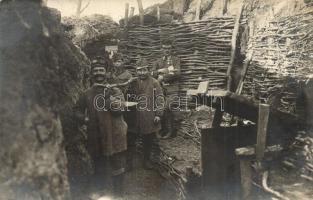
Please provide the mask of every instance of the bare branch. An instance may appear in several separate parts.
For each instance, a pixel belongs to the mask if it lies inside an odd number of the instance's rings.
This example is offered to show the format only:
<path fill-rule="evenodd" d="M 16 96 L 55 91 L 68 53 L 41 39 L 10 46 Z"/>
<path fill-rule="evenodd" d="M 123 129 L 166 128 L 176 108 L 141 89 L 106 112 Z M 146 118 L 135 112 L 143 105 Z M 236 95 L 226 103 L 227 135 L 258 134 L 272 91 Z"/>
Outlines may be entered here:
<path fill-rule="evenodd" d="M 82 8 L 80 12 L 80 14 L 83 13 L 86 8 L 90 5 L 91 1 L 92 0 L 89 0 L 85 6 L 85 7 Z"/>

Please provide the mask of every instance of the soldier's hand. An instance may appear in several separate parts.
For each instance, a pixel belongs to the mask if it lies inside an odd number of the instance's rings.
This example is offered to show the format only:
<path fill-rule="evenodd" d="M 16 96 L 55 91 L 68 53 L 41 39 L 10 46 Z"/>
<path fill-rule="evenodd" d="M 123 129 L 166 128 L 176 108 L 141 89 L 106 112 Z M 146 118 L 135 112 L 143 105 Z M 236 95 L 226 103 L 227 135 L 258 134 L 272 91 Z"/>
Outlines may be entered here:
<path fill-rule="evenodd" d="M 161 82 L 164 80 L 164 76 L 160 75 L 158 77 L 158 81 Z"/>
<path fill-rule="evenodd" d="M 156 116 L 155 115 L 154 122 L 156 124 L 158 124 L 160 121 L 161 120 L 160 117 Z"/>

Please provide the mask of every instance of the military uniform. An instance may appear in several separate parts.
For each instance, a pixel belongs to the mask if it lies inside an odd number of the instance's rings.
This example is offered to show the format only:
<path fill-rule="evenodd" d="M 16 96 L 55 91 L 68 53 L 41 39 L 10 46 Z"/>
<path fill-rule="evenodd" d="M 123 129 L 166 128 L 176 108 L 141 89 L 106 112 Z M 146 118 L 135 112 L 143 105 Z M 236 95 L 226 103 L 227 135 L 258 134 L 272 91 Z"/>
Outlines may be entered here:
<path fill-rule="evenodd" d="M 173 110 L 178 107 L 177 103 L 179 95 L 179 80 L 181 72 L 181 65 L 180 60 L 178 57 L 171 55 L 168 56 L 164 56 L 156 61 L 153 67 L 153 75 L 154 77 L 158 77 L 159 75 L 163 76 L 162 85 L 166 99 L 166 104 L 164 116 L 164 120 L 162 122 L 163 126 L 162 128 L 167 130 L 170 134 L 176 131 L 174 128 L 174 121 Z M 163 72 L 157 72 L 161 70 Z"/>
<path fill-rule="evenodd" d="M 127 93 L 127 97 L 129 101 L 134 101 L 138 103 L 135 113 L 135 115 L 129 122 L 129 131 L 142 136 L 143 140 L 144 161 L 150 160 L 150 155 L 152 150 L 152 146 L 155 139 L 156 134 L 161 128 L 161 123 L 154 123 L 155 117 L 160 117 L 163 115 L 164 101 L 163 92 L 161 87 L 158 81 L 149 75 L 145 80 L 138 79 L 130 84 L 129 89 Z M 141 101 L 138 97 L 143 96 L 145 97 L 145 101 Z"/>
<path fill-rule="evenodd" d="M 115 180 L 120 179 L 125 170 L 125 159 L 124 152 L 127 148 L 127 125 L 124 120 L 122 114 L 124 97 L 121 91 L 117 88 L 113 88 L 104 90 L 104 86 L 94 85 L 81 95 L 74 108 L 75 114 L 78 120 L 82 123 L 87 123 L 87 149 L 91 157 L 94 164 L 95 176 L 99 176 L 100 179 L 106 179 L 98 175 L 108 175 L 113 178 L 113 185 Z M 100 94 L 103 95 L 105 100 L 100 99 L 97 106 L 101 108 L 105 108 L 105 110 L 98 110 L 95 104 L 95 97 Z M 86 122 L 86 112 L 89 119 Z M 114 102 L 116 106 L 112 106 Z M 121 180 L 117 182 L 121 183 Z"/>

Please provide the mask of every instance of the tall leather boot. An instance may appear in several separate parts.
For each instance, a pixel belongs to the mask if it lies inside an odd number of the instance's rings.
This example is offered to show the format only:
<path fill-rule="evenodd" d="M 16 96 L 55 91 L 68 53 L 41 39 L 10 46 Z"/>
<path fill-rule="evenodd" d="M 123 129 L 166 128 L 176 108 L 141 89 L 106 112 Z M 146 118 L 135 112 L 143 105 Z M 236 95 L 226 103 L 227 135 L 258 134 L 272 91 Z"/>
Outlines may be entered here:
<path fill-rule="evenodd" d="M 123 174 L 117 175 L 112 177 L 113 193 L 114 197 L 121 198 L 123 198 L 125 190 L 124 192 L 124 172 Z"/>
<path fill-rule="evenodd" d="M 147 134 L 149 135 L 144 135 L 143 138 L 143 168 L 149 170 L 153 168 L 153 166 L 150 159 L 151 154 L 152 150 L 153 138 L 153 134 Z"/>
<path fill-rule="evenodd" d="M 166 115 L 165 124 L 167 131 L 167 132 L 163 138 L 165 139 L 175 136 L 174 125 L 174 120 L 173 113 L 169 110 L 168 110 Z"/>

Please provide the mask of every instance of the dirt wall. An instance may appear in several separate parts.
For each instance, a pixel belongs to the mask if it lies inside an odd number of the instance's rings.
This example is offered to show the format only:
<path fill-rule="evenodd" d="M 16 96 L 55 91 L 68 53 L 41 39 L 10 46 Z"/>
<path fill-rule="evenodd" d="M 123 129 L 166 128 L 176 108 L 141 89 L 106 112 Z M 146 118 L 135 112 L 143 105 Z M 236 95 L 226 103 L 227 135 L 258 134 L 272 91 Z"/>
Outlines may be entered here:
<path fill-rule="evenodd" d="M 62 200 L 70 198 L 67 167 L 67 160 L 64 148 L 64 138 L 60 117 L 61 111 L 72 104 L 83 85 L 84 70 L 88 68 L 88 62 L 80 52 L 69 40 L 64 37 L 60 24 L 61 17 L 59 12 L 42 7 L 38 2 L 13 1 L 0 4 L 0 122 L 0 199 L 29 199 L 33 200 L 40 199 Z"/>

